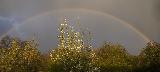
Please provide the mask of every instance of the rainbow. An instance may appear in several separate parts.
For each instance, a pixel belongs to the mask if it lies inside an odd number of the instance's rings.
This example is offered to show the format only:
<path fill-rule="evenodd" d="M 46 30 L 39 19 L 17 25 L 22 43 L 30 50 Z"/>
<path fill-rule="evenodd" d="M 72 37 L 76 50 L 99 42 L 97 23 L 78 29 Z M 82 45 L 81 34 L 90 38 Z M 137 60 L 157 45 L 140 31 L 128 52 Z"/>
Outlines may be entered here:
<path fill-rule="evenodd" d="M 143 38 L 145 42 L 149 42 L 150 40 L 148 37 L 135 27 L 133 26 L 131 26 L 133 25 L 115 16 L 105 12 L 102 12 L 93 10 L 81 8 L 77 9 L 78 8 L 74 9 L 59 9 L 46 12 L 39 14 L 35 16 L 33 16 L 27 19 L 20 24 L 21 25 L 26 24 L 26 23 L 31 21 L 40 17 L 45 16 L 49 14 L 61 12 L 66 11 L 82 11 L 92 13 L 98 14 L 109 17 L 115 20 L 120 22 L 122 24 L 126 26 L 130 29 L 134 31 L 136 33 L 141 37 Z M 12 32 L 13 29 L 14 31 L 15 27 L 12 28 L 7 32 L 0 37 L 0 40 L 2 38 L 11 32 Z M 65 18 L 65 15 L 64 16 Z"/>

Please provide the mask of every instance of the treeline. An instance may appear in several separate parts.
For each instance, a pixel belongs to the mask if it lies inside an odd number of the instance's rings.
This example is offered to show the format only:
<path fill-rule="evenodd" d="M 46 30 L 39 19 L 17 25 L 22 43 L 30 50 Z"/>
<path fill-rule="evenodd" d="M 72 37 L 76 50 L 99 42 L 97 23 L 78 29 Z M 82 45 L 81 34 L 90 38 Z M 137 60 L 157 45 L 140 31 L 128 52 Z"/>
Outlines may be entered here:
<path fill-rule="evenodd" d="M 37 40 L 21 40 L 21 39 L 8 36 L 4 37 L 0 42 L 0 72 L 160 72 L 160 44 L 156 42 L 151 42 L 147 43 L 145 48 L 143 48 L 140 54 L 136 56 L 130 55 L 127 51 L 122 45 L 118 44 L 109 43 L 109 42 L 104 43 L 104 45 L 99 48 L 93 48 L 91 44 L 91 40 L 92 40 L 90 33 L 91 32 L 80 32 L 76 30 L 72 27 L 68 25 L 66 21 L 64 21 L 64 23 L 60 25 L 59 29 L 58 27 L 59 32 L 58 39 L 59 39 L 59 43 L 57 48 L 53 48 L 53 49 L 50 53 L 46 54 L 41 54 L 39 50 L 38 49 L 38 45 L 36 41 Z"/>
<path fill-rule="evenodd" d="M 37 48 L 38 46 L 34 40 L 27 41 L 23 41 L 17 38 L 14 38 L 7 36 L 0 41 L 0 72 L 49 72 L 71 72 L 69 71 L 76 72 L 160 72 L 160 44 L 155 42 L 149 42 L 146 47 L 142 49 L 141 53 L 139 55 L 135 56 L 129 54 L 124 47 L 118 44 L 106 43 L 102 46 L 99 48 L 95 48 L 91 51 L 88 51 L 78 52 L 78 50 L 70 50 L 66 48 L 55 48 L 53 51 L 55 52 L 51 52 L 52 54 L 45 55 L 41 54 Z"/>

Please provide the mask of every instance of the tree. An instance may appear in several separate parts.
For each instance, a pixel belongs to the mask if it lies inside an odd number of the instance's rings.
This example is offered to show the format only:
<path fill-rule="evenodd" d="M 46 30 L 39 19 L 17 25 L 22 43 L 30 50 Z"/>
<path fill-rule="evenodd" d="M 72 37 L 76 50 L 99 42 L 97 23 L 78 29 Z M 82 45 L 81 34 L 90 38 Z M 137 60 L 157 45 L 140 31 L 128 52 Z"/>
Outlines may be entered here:
<path fill-rule="evenodd" d="M 9 52 L 11 49 L 10 48 L 13 48 L 12 46 L 13 46 L 13 43 L 12 42 L 15 41 L 14 39 L 16 39 L 17 42 L 20 42 L 21 40 L 17 38 L 13 38 L 13 37 L 7 35 L 7 36 L 4 37 L 0 40 L 0 71 L 4 72 L 3 71 L 9 71 L 10 68 L 9 66 L 11 66 L 11 64 L 9 63 L 9 55 L 11 55 L 11 53 Z M 12 49 L 12 50 L 14 50 Z"/>
<path fill-rule="evenodd" d="M 150 72 L 159 72 L 160 71 L 159 67 L 160 69 L 160 44 L 156 42 L 150 41 L 152 42 L 147 43 L 146 49 L 145 47 L 139 56 L 140 63 L 139 64 L 141 65 L 139 65 L 141 69 L 140 68 L 141 71 Z"/>
<path fill-rule="evenodd" d="M 78 32 L 77 32 L 72 28 L 74 27 L 69 26 L 67 23 L 66 18 L 64 22 L 64 23 L 60 25 L 59 30 L 60 31 L 60 35 L 58 36 L 59 40 L 59 44 L 57 49 L 53 49 L 51 53 L 50 54 L 50 71 L 53 72 L 95 72 L 99 71 L 99 67 L 95 66 L 96 60 L 97 62 L 97 58 L 94 52 L 93 54 L 93 51 L 87 51 L 85 47 L 84 48 L 84 43 L 82 39 L 82 35 Z"/>
<path fill-rule="evenodd" d="M 102 47 L 97 50 L 97 52 L 96 52 L 100 60 L 99 65 L 100 63 L 101 69 L 102 72 L 108 72 L 106 71 L 111 72 L 125 72 L 129 71 L 128 72 L 132 71 L 132 66 L 130 58 L 131 60 L 131 58 L 129 54 L 127 52 L 124 47 L 118 44 L 117 45 L 115 44 L 109 43 L 105 43 Z"/>
<path fill-rule="evenodd" d="M 1 60 L 0 69 L 0 71 L 5 72 L 29 72 L 42 71 L 41 64 L 41 60 L 39 51 L 37 49 L 37 44 L 35 44 L 34 40 L 28 41 L 23 41 L 16 38 L 13 38 L 10 44 L 9 48 L 5 48 L 7 49 L 3 56 Z"/>

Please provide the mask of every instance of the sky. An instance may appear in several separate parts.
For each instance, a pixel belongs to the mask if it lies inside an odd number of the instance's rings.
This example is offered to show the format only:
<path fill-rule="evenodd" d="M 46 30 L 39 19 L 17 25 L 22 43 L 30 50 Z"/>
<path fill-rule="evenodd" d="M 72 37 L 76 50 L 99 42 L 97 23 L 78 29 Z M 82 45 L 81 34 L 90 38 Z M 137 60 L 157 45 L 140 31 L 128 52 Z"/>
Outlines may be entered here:
<path fill-rule="evenodd" d="M 160 16 L 159 11 L 160 13 L 159 5 L 160 7 L 160 1 L 158 0 L 0 0 L 0 34 L 1 36 L 6 34 L 7 33 L 19 36 L 23 38 L 31 38 L 34 32 L 38 35 L 36 36 L 40 43 L 40 48 L 39 48 L 42 52 L 46 52 L 50 50 L 51 48 L 55 48 L 57 44 L 57 35 L 58 33 L 57 28 L 60 23 L 61 23 L 63 18 L 67 17 L 70 24 L 72 25 L 76 23 L 77 17 L 79 17 L 80 23 L 81 23 L 83 27 L 87 27 L 93 32 L 94 44 L 93 42 L 94 47 L 98 47 L 103 44 L 104 41 L 109 41 L 117 43 L 124 45 L 131 54 L 137 54 L 140 52 L 141 48 L 143 48 L 146 43 L 144 36 L 150 40 L 154 40 L 155 41 L 160 42 Z"/>

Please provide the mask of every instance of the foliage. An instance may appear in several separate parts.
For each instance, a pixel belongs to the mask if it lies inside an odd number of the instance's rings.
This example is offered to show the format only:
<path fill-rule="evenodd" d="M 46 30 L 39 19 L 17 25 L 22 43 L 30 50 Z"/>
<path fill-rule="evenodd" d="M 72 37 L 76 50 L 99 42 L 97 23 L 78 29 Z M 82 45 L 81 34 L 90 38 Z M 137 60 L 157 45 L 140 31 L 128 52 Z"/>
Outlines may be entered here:
<path fill-rule="evenodd" d="M 99 57 L 100 61 L 99 63 L 101 67 L 101 71 L 104 72 L 108 72 L 106 71 L 113 72 L 127 72 L 125 71 L 131 72 L 132 70 L 133 65 L 131 64 L 131 60 L 132 58 L 131 57 L 127 52 L 124 47 L 118 44 L 117 45 L 115 44 L 116 45 L 109 43 L 105 43 L 104 46 L 103 46 L 97 50 L 97 54 Z"/>
<path fill-rule="evenodd" d="M 86 48 L 83 43 L 82 36 L 79 32 L 77 32 L 71 27 L 67 25 L 66 21 L 65 19 L 64 24 L 61 24 L 59 30 L 60 31 L 59 40 L 60 42 L 58 48 L 52 51 L 50 55 L 51 59 L 51 66 L 50 71 L 57 72 L 95 72 L 99 71 L 97 66 L 95 66 L 95 61 L 96 63 L 97 58 L 93 52 L 94 51 L 87 51 L 90 50 Z"/>
<path fill-rule="evenodd" d="M 48 55 L 41 55 L 39 51 L 37 49 L 38 45 L 37 44 L 34 40 L 23 41 L 17 38 L 7 37 L 6 37 L 0 41 L 0 72 L 40 72 L 38 71 L 47 72 L 47 71 L 54 72 L 104 72 L 159 72 L 160 64 L 160 44 L 156 42 L 151 42 L 147 43 L 147 45 L 138 56 L 135 56 L 131 55 L 126 51 L 124 47 L 118 44 L 106 43 L 101 47 L 97 49 L 91 49 L 83 44 L 82 35 L 75 31 L 71 32 L 69 32 L 73 30 L 71 29 L 64 33 L 64 34 L 60 34 L 59 38 L 61 40 L 59 44 L 58 48 L 52 50 L 49 57 L 46 56 Z M 65 35 L 66 33 L 70 34 L 69 36 Z M 64 37 L 62 35 L 66 36 L 64 38 L 60 38 L 60 37 Z"/>
<path fill-rule="evenodd" d="M 147 48 L 144 48 L 139 57 L 140 61 L 139 59 L 140 63 L 139 61 L 140 65 L 139 66 L 141 71 L 150 72 L 159 72 L 160 71 L 159 67 L 160 69 L 160 44 L 156 42 L 152 42 L 152 41 L 148 43 L 146 47 Z"/>
<path fill-rule="evenodd" d="M 40 54 L 38 50 L 37 49 L 36 50 L 37 46 L 34 41 L 35 40 L 29 41 L 21 41 L 16 38 L 13 38 L 11 41 L 10 46 L 7 48 L 1 48 L 3 54 L 0 60 L 0 71 L 5 72 L 30 72 L 41 71 L 41 63 Z"/>

